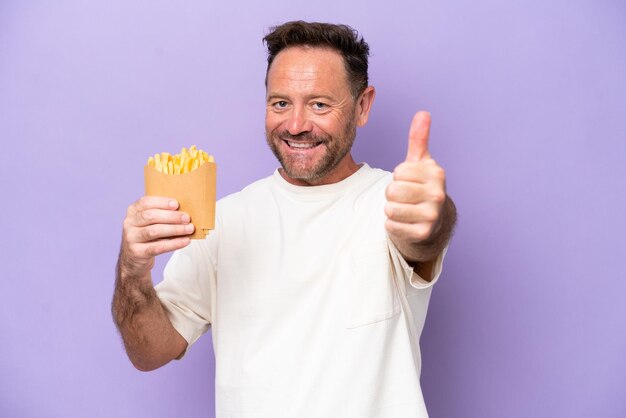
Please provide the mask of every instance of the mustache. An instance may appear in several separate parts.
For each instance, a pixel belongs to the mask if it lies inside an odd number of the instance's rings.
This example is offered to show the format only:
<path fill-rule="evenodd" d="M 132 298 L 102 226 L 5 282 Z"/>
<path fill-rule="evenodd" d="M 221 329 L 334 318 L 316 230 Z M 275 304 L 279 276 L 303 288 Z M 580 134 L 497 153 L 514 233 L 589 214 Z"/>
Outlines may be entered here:
<path fill-rule="evenodd" d="M 285 140 L 296 141 L 319 142 L 327 142 L 327 137 L 323 135 L 317 135 L 310 132 L 303 132 L 295 135 L 291 134 L 287 131 L 282 131 L 277 134 L 278 138 Z"/>

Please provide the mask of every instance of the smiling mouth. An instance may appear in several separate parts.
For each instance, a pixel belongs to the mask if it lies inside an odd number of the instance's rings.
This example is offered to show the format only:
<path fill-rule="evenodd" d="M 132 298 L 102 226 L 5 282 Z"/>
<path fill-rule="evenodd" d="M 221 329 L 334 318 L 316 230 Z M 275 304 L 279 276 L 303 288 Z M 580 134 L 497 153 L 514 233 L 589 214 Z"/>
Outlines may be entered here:
<path fill-rule="evenodd" d="M 313 148 L 318 146 L 323 142 L 305 142 L 293 141 L 283 140 L 290 148 L 299 149 L 308 149 Z"/>

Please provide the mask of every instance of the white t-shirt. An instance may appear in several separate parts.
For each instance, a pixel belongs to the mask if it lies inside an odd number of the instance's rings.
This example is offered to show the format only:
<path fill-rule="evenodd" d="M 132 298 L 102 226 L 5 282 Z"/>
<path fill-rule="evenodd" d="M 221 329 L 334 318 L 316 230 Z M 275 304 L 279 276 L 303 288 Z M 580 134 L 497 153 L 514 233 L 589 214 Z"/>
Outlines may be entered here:
<path fill-rule="evenodd" d="M 420 369 L 419 337 L 422 331 L 432 286 L 440 274 L 443 253 L 437 261 L 433 279 L 429 284 L 417 276 L 388 239 L 384 226 L 385 189 L 393 175 L 364 164 L 357 172 L 339 183 L 312 187 L 299 187 L 286 182 L 277 172 L 218 202 L 216 229 L 204 240 L 196 241 L 174 254 L 165 269 L 163 282 L 155 287 L 175 328 L 191 345 L 211 326 L 216 360 L 216 412 L 218 418 L 405 418 L 427 417 L 419 381 Z"/>

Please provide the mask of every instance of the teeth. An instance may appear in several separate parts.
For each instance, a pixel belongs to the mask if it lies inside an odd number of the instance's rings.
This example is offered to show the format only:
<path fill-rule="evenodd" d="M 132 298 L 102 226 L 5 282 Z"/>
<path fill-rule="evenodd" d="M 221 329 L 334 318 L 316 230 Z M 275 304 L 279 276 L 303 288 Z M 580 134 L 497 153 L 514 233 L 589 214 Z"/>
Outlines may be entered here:
<path fill-rule="evenodd" d="M 293 148 L 299 148 L 301 149 L 312 148 L 318 145 L 317 143 L 307 143 L 293 142 L 287 141 L 289 146 Z"/>

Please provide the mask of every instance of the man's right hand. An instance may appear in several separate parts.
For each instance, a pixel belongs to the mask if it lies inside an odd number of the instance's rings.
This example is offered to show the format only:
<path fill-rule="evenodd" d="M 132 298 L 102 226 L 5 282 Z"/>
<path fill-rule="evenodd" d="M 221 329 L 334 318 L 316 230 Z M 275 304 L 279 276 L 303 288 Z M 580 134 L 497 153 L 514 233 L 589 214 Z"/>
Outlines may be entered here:
<path fill-rule="evenodd" d="M 194 230 L 194 225 L 190 223 L 190 218 L 188 214 L 177 210 L 179 206 L 178 202 L 171 198 L 152 196 L 144 196 L 128 207 L 127 214 L 123 224 L 122 244 L 119 262 L 120 274 L 127 277 L 147 277 L 154 264 L 154 259 L 157 255 L 183 248 L 190 244 L 190 239 L 187 235 L 192 234 Z"/>
<path fill-rule="evenodd" d="M 144 196 L 130 206 L 123 224 L 122 244 L 116 272 L 116 284 L 112 304 L 113 318 L 122 336 L 129 358 L 137 369 L 146 371 L 155 369 L 180 356 L 187 347 L 187 341 L 175 330 L 167 316 L 152 285 L 151 274 L 155 256 L 187 246 L 190 242 L 189 234 L 193 233 L 194 227 L 188 214 L 177 210 L 179 205 L 176 200 L 164 197 Z"/>

